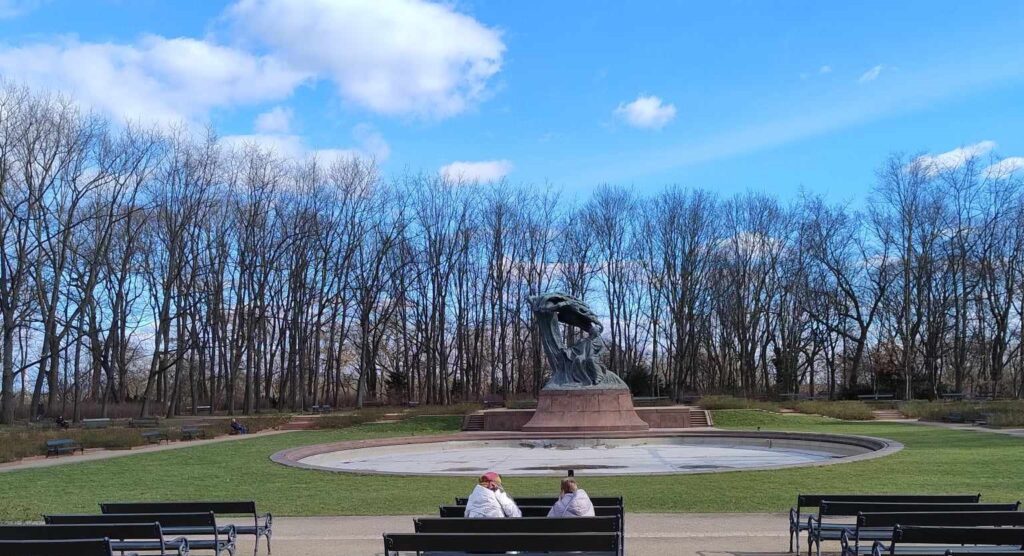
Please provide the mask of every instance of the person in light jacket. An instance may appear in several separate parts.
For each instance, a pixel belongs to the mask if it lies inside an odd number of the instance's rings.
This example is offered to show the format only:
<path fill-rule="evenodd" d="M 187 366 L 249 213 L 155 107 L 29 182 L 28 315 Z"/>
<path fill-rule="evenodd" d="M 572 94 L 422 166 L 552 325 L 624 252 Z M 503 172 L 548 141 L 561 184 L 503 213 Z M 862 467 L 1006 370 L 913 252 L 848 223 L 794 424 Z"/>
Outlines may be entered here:
<path fill-rule="evenodd" d="M 587 493 L 582 489 L 579 488 L 574 478 L 566 478 L 561 481 L 561 492 L 559 498 L 548 513 L 548 517 L 591 517 L 595 516 L 595 512 L 594 507 Z"/>
<path fill-rule="evenodd" d="M 476 487 L 468 498 L 464 515 L 468 518 L 489 518 L 522 517 L 521 511 L 513 500 L 502 488 L 501 477 L 495 472 L 489 472 L 481 476 Z"/>

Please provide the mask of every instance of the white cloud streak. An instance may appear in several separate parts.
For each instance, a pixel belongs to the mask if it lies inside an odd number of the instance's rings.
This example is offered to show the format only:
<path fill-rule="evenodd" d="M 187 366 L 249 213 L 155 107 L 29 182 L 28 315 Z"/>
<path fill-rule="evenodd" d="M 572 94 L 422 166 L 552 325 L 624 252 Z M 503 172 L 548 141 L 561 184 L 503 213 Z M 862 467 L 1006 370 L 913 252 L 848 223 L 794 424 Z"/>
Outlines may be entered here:
<path fill-rule="evenodd" d="M 884 69 L 884 65 L 876 65 L 865 72 L 859 77 L 858 82 L 861 83 L 867 83 L 876 80 L 880 75 Z"/>
<path fill-rule="evenodd" d="M 917 159 L 926 172 L 933 175 L 943 171 L 952 170 L 960 167 L 972 159 L 976 159 L 989 153 L 995 149 L 997 145 L 994 141 L 986 140 L 974 144 L 961 147 L 935 155 L 923 155 Z"/>

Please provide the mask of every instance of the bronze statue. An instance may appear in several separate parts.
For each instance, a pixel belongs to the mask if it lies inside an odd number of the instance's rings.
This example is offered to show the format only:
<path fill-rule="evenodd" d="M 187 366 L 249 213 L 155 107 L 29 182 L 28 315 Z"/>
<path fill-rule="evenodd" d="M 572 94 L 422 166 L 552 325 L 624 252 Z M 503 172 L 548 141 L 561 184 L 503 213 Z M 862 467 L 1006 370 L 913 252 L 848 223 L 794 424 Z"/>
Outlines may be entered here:
<path fill-rule="evenodd" d="M 601 335 L 603 328 L 594 312 L 582 301 L 561 293 L 547 293 L 530 297 L 531 308 L 538 322 L 544 351 L 552 371 L 551 378 L 543 389 L 552 390 L 587 388 L 626 389 L 627 385 L 599 361 L 599 354 L 605 348 Z M 565 346 L 559 322 L 575 327 L 583 331 L 587 335 L 570 347 Z"/>

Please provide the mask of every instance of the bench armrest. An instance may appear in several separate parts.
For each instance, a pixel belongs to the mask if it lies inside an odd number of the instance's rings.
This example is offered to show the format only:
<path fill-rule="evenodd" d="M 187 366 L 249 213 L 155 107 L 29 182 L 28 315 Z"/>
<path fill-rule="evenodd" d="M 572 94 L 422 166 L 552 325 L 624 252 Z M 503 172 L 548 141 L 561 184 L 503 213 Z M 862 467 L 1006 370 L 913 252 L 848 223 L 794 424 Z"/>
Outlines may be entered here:
<path fill-rule="evenodd" d="M 882 541 L 877 540 L 873 542 L 872 549 L 872 556 L 883 556 L 889 552 L 890 552 L 891 547 L 887 547 Z"/>
<path fill-rule="evenodd" d="M 271 529 L 272 525 L 273 518 L 272 513 L 268 512 L 262 516 L 263 522 L 262 526 L 266 529 Z"/>
<path fill-rule="evenodd" d="M 799 509 L 800 508 L 794 507 L 790 509 L 789 513 L 790 531 L 794 531 L 798 529 Z"/>
<path fill-rule="evenodd" d="M 840 538 L 841 550 L 841 554 L 844 556 L 847 554 L 852 554 L 856 555 L 856 543 L 853 549 L 851 549 L 850 542 L 851 530 L 845 528 L 841 531 Z"/>
<path fill-rule="evenodd" d="M 188 544 L 188 539 L 185 537 L 179 537 L 171 540 L 172 543 L 177 545 L 177 552 L 179 556 L 189 556 L 190 550 Z"/>

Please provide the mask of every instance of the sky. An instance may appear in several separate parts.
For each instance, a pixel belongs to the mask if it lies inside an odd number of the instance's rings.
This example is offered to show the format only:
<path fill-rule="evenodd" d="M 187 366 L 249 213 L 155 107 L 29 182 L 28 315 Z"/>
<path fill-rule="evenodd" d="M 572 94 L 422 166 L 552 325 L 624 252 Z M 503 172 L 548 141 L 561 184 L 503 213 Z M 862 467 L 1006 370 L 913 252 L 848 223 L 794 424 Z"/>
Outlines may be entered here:
<path fill-rule="evenodd" d="M 287 0 L 0 0 L 0 77 L 34 87 L 65 92 L 93 110 L 121 121 L 212 127 L 228 143 L 258 142 L 290 157 L 372 157 L 386 176 L 435 171 L 466 180 L 501 180 L 583 196 L 606 182 L 653 194 L 668 185 L 700 187 L 726 195 L 758 190 L 790 199 L 808 190 L 839 202 L 859 202 L 871 191 L 876 170 L 891 152 L 949 160 L 967 153 L 1008 159 L 1003 168 L 1024 173 L 1024 1 L 776 2 L 561 1 Z"/>

